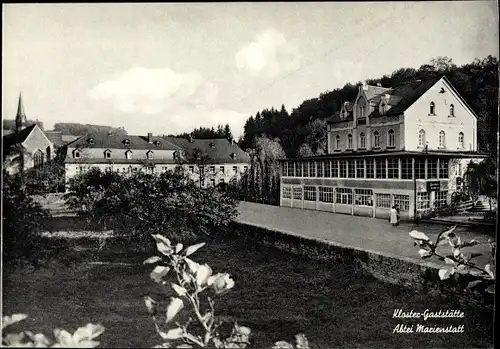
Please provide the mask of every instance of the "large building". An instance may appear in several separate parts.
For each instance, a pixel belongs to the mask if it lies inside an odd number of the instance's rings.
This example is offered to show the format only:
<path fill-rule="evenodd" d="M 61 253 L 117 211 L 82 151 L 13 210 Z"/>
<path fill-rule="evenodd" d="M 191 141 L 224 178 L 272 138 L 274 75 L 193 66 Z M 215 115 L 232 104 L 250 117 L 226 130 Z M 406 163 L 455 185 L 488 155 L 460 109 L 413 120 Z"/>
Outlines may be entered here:
<path fill-rule="evenodd" d="M 186 139 L 170 137 L 155 137 L 150 132 L 147 136 L 102 134 L 88 134 L 66 145 L 65 172 L 66 180 L 93 167 L 103 170 L 126 174 L 141 171 L 152 174 L 173 170 L 177 166 L 182 166 L 191 173 L 192 178 L 203 187 L 207 187 L 237 179 L 247 168 L 249 161 L 248 155 L 244 152 L 232 141 L 225 139 Z"/>
<path fill-rule="evenodd" d="M 12 174 L 20 171 L 21 167 L 25 170 L 39 169 L 55 157 L 54 145 L 47 137 L 42 130 L 37 124 L 27 125 L 27 118 L 24 109 L 22 98 L 20 93 L 18 103 L 18 107 L 15 120 L 15 130 L 6 133 L 2 138 L 3 160 L 4 166 L 6 171 Z"/>
<path fill-rule="evenodd" d="M 282 160 L 282 166 L 280 206 L 294 207 L 381 218 L 387 218 L 392 205 L 398 205 L 402 219 L 413 219 L 436 207 L 450 203 L 452 193 L 461 189 L 462 180 L 468 161 L 478 161 L 486 156 L 477 153 L 477 118 L 475 114 L 444 75 L 438 79 L 413 81 L 393 88 L 366 85 L 360 86 L 356 100 L 344 103 L 340 111 L 327 122 L 327 154 L 321 156 Z"/>

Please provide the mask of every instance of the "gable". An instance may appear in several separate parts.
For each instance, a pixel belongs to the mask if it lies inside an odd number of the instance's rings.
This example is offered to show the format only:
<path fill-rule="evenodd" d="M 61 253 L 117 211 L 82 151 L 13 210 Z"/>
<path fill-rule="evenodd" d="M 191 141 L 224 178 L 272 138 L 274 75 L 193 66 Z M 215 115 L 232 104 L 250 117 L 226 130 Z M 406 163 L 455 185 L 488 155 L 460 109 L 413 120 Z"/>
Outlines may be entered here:
<path fill-rule="evenodd" d="M 53 148 L 53 145 L 41 129 L 36 125 L 27 136 L 22 143 L 26 148 L 28 152 L 35 151 L 33 150 L 39 149 L 45 152 L 48 147 Z"/>

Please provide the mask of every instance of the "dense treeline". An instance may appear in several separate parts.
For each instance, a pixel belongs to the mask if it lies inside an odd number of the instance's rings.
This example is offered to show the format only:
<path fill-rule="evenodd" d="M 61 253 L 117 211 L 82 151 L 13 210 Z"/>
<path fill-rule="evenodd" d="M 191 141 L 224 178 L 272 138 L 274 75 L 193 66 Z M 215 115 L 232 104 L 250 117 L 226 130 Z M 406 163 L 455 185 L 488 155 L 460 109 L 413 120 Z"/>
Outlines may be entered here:
<path fill-rule="evenodd" d="M 265 134 L 272 139 L 278 139 L 288 157 L 315 155 L 323 154 L 326 149 L 326 120 L 340 110 L 343 101 L 354 101 L 358 91 L 359 82 L 354 84 L 348 83 L 344 87 L 323 93 L 317 98 L 306 100 L 289 114 L 283 105 L 280 110 L 272 108 L 262 110 L 249 118 L 244 127 L 244 134 L 240 141 L 240 146 L 244 149 L 255 148 L 255 140 L 260 136 Z M 458 67 L 448 57 L 439 57 L 433 60 L 417 69 L 411 68 L 401 68 L 390 74 L 378 78 L 366 80 L 370 85 L 379 83 L 384 87 L 394 87 L 411 80 L 436 78 L 445 74 L 453 85 L 478 116 L 478 146 L 481 151 L 492 153 L 496 153 L 496 135 L 498 128 L 498 63 L 497 58 L 490 55 L 484 59 L 476 59 L 472 62 Z"/>
<path fill-rule="evenodd" d="M 81 136 L 88 133 L 106 133 L 111 132 L 118 135 L 127 135 L 127 132 L 123 126 L 118 128 L 109 126 L 101 125 L 86 124 L 74 123 L 56 123 L 53 130 L 62 132 L 64 134 L 68 134 L 76 136 Z"/>
<path fill-rule="evenodd" d="M 217 129 L 205 127 L 195 128 L 192 132 L 188 133 L 184 133 L 173 135 L 175 134 L 170 134 L 167 136 L 171 137 L 184 138 L 189 138 L 190 135 L 194 138 L 200 139 L 221 138 L 233 139 L 233 137 L 229 124 L 225 124 L 224 126 L 220 125 L 217 126 Z"/>

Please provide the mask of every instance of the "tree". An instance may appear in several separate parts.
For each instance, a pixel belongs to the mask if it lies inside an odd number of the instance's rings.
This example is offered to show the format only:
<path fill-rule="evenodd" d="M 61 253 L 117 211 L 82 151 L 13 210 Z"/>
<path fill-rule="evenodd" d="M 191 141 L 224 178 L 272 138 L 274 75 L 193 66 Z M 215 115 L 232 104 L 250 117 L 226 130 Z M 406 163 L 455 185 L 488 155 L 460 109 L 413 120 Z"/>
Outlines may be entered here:
<path fill-rule="evenodd" d="M 299 149 L 297 155 L 302 158 L 303 157 L 309 157 L 314 155 L 314 154 L 311 148 L 307 143 L 303 143 Z"/>
<path fill-rule="evenodd" d="M 108 133 L 110 132 L 117 135 L 127 135 L 127 131 L 122 127 L 116 127 L 101 125 L 86 124 L 74 123 L 54 123 L 54 130 L 61 132 L 64 134 L 69 134 L 77 136 L 81 136 L 90 133 Z"/>
<path fill-rule="evenodd" d="M 6 130 L 13 130 L 13 132 L 16 128 L 14 119 L 5 119 L 1 122 L 3 122 L 3 129 Z M 22 126 L 27 127 L 28 127 L 34 124 L 36 124 L 41 128 L 39 129 L 44 130 L 43 123 L 42 121 L 36 120 L 27 120 L 27 122 Z"/>

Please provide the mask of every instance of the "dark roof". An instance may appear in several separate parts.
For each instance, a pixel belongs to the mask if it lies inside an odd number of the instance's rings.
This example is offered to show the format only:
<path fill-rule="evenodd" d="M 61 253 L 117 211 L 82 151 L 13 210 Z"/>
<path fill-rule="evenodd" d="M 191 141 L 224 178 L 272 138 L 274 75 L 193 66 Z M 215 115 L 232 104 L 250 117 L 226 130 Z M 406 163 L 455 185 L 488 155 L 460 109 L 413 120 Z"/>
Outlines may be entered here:
<path fill-rule="evenodd" d="M 3 136 L 3 145 L 4 149 L 9 148 L 14 145 L 17 144 L 24 142 L 28 136 L 36 126 L 38 125 L 34 124 L 30 126 L 23 129 L 19 132 L 16 133 L 16 132 Z"/>
<path fill-rule="evenodd" d="M 336 112 L 333 116 L 328 119 L 327 118 L 327 123 L 335 123 L 347 121 L 352 121 L 353 119 L 353 112 L 354 102 L 344 102 L 341 111 Z M 346 118 L 341 119 L 340 116 L 342 109 L 348 110 L 348 114 Z"/>
<path fill-rule="evenodd" d="M 424 80 L 415 80 L 399 86 L 397 86 L 376 97 L 381 97 L 382 95 L 389 94 L 397 98 L 390 97 L 394 102 L 389 104 L 394 106 L 383 115 L 389 115 L 400 114 L 404 112 L 428 90 L 436 83 L 442 78 L 442 77 Z M 370 114 L 370 117 L 376 117 L 380 116 L 378 108 Z"/>
<path fill-rule="evenodd" d="M 64 142 L 62 138 L 62 132 L 58 131 L 44 131 L 44 133 L 49 140 L 55 145 L 57 146 L 61 146 L 64 145 Z"/>
<path fill-rule="evenodd" d="M 115 164 L 119 165 L 130 164 L 141 164 L 145 165 L 148 161 L 147 159 L 116 159 L 94 158 L 90 159 L 68 157 L 67 156 L 64 163 L 70 163 L 79 164 L 77 163 L 86 164 Z M 160 164 L 177 164 L 176 160 L 172 159 L 156 158 L 150 162 L 157 165 Z"/>
<path fill-rule="evenodd" d="M 432 151 L 430 150 L 426 153 L 419 151 L 390 150 L 378 151 L 369 150 L 369 151 L 344 152 L 299 158 L 291 158 L 281 159 L 278 161 L 297 160 L 320 160 L 344 158 L 364 158 L 369 157 L 392 156 L 417 156 L 432 157 L 434 156 L 456 158 L 485 158 L 491 156 L 488 154 L 471 151 L 463 151 L 459 152 L 453 151 Z"/>
<path fill-rule="evenodd" d="M 69 143 L 68 142 L 68 147 L 79 148 L 98 148 L 121 149 L 141 149 L 164 150 L 182 150 L 179 147 L 167 141 L 161 137 L 152 136 L 152 143 L 148 143 L 148 136 L 126 135 L 116 135 L 104 133 L 89 133 Z M 92 137 L 95 143 L 90 145 L 89 141 Z M 160 142 L 159 146 L 154 144 L 155 140 Z M 125 144 L 124 140 L 129 140 L 129 145 Z"/>
<path fill-rule="evenodd" d="M 164 135 L 164 139 L 184 149 L 188 156 L 192 156 L 192 154 L 195 149 L 199 149 L 202 153 L 207 155 L 210 159 L 210 163 L 236 163 L 249 162 L 250 158 L 248 154 L 241 149 L 237 144 L 232 142 L 225 138 L 203 139 L 192 139 L 192 142 L 185 138 L 168 137 Z M 235 154 L 235 159 L 230 155 Z M 213 147 L 209 146 L 213 143 Z"/>

